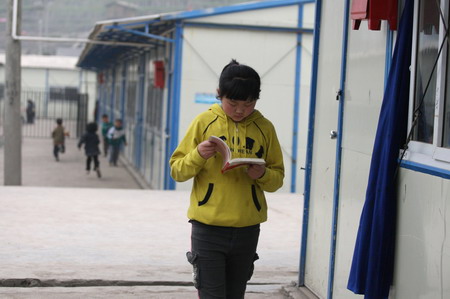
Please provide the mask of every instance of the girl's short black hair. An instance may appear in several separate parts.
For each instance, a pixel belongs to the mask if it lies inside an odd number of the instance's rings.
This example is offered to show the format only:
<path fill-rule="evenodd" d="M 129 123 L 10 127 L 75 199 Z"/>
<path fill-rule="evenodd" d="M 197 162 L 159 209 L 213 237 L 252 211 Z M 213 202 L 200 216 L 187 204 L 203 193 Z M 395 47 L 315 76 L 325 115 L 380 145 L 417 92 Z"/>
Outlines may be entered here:
<path fill-rule="evenodd" d="M 246 101 L 250 99 L 250 101 L 259 99 L 261 82 L 259 75 L 254 69 L 246 65 L 239 64 L 234 58 L 231 62 L 224 67 L 220 76 L 219 83 L 218 98 L 220 99 L 224 97 L 234 100 Z"/>

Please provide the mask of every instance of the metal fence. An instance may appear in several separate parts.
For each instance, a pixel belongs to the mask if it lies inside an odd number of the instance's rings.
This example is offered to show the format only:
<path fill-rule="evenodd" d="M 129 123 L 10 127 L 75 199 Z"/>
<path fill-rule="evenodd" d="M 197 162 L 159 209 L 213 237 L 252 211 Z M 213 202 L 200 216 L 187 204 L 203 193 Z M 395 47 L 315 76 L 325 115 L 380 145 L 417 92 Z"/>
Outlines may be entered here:
<path fill-rule="evenodd" d="M 56 120 L 60 117 L 63 121 L 63 125 L 70 135 L 70 137 L 77 138 L 82 135 L 86 127 L 88 110 L 88 98 L 87 94 L 81 94 L 71 91 L 67 93 L 64 89 L 48 92 L 40 90 L 22 90 L 21 95 L 21 108 L 22 130 L 22 135 L 26 137 L 48 138 L 51 137 L 51 133 L 56 125 Z M 0 136 L 3 136 L 5 106 L 5 99 L 0 97 Z"/>

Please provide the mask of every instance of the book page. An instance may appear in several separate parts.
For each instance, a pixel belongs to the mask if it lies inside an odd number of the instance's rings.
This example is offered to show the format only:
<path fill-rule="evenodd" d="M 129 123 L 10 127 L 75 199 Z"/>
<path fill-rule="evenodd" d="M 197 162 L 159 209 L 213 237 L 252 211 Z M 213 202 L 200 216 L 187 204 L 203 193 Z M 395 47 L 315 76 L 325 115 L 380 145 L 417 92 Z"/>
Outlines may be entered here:
<path fill-rule="evenodd" d="M 223 140 L 218 137 L 214 136 L 210 136 L 208 140 L 216 144 L 217 150 L 222 156 L 223 160 L 223 165 L 224 165 L 230 160 L 231 156 L 231 152 L 228 146 Z"/>
<path fill-rule="evenodd" d="M 223 160 L 222 173 L 227 171 L 236 167 L 253 164 L 262 165 L 266 164 L 265 160 L 260 158 L 239 158 L 231 159 L 231 153 L 230 149 L 226 143 L 220 138 L 215 136 L 210 136 L 208 140 L 216 144 L 216 148 L 218 152 L 222 155 Z"/>

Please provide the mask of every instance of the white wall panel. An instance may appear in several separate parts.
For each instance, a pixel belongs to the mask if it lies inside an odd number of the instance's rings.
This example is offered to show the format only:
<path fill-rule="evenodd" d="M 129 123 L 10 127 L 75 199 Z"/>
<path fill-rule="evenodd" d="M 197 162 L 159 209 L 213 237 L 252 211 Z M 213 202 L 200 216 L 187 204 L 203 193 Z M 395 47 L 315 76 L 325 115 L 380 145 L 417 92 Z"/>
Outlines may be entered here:
<path fill-rule="evenodd" d="M 414 298 L 450 298 L 450 243 L 447 236 L 450 228 L 450 181 L 418 172 L 406 170 L 401 170 L 399 183 L 398 220 L 397 240 L 393 295 L 391 298 L 399 299 Z"/>
<path fill-rule="evenodd" d="M 371 155 L 378 122 L 379 113 L 384 93 L 385 67 L 386 24 L 383 24 L 383 29 L 380 31 L 371 31 L 367 29 L 366 24 L 362 24 L 360 30 L 353 30 L 349 29 L 349 41 L 347 61 L 347 76 L 345 94 L 345 114 L 343 138 L 343 147 L 359 152 Z"/>
<path fill-rule="evenodd" d="M 298 5 L 290 6 L 275 8 L 255 10 L 214 16 L 196 19 L 191 20 L 195 22 L 228 24 L 251 25 L 263 26 L 284 27 L 297 27 L 298 13 Z"/>
<path fill-rule="evenodd" d="M 347 289 L 347 285 L 350 271 L 353 254 L 361 212 L 364 202 L 364 194 L 361 193 L 361 189 L 365 189 L 367 185 L 367 175 L 371 157 L 363 153 L 356 152 L 351 150 L 343 149 L 342 154 L 341 181 L 338 227 L 336 250 L 335 277 L 334 283 L 333 298 L 352 299 L 362 298 L 360 295 L 356 295 Z"/>
<path fill-rule="evenodd" d="M 335 152 L 336 140 L 331 140 L 329 136 L 331 130 L 336 130 L 337 122 L 338 104 L 336 100 L 336 93 L 339 88 L 340 80 L 340 75 L 342 36 L 342 14 L 344 2 L 339 1 L 324 1 L 322 5 L 322 15 L 317 92 L 316 114 L 315 118 L 314 149 L 312 167 L 312 177 L 309 219 L 305 285 L 321 298 L 326 298 L 327 291 L 331 229 L 332 207 L 335 161 Z"/>
<path fill-rule="evenodd" d="M 342 158 L 340 192 L 340 201 L 338 223 L 334 290 L 334 298 L 360 298 L 347 289 L 347 284 L 351 266 L 355 242 L 366 191 L 373 145 L 383 96 L 384 84 L 386 26 L 380 31 L 368 31 L 366 24 L 362 24 L 360 30 L 349 30 L 349 40 L 347 60 L 347 75 L 345 93 L 345 105 L 342 138 L 342 145 L 343 149 Z"/>
<path fill-rule="evenodd" d="M 311 72 L 312 61 L 313 35 L 302 35 L 302 42 L 301 65 L 300 105 L 299 109 L 298 140 L 297 167 L 296 192 L 302 194 L 304 193 L 304 186 L 306 162 L 308 129 L 310 94 Z"/>
<path fill-rule="evenodd" d="M 347 285 L 360 217 L 364 203 L 373 146 L 384 89 L 385 46 L 386 42 L 386 24 L 382 25 L 382 31 L 367 31 L 367 25 L 364 21 L 359 31 L 350 31 L 349 41 L 343 137 L 343 144 L 338 231 L 333 298 L 344 299 L 362 297 L 347 290 Z M 446 234 L 450 231 L 449 218 L 450 181 L 435 176 L 403 169 L 400 172 L 399 186 L 398 219 L 394 285 L 390 294 L 390 299 L 423 298 L 450 298 L 450 243 Z M 339 80 L 343 11 L 343 3 L 325 1 L 323 5 L 322 16 L 316 115 L 310 214 L 308 237 L 306 273 L 306 285 L 321 298 L 327 297 L 328 270 L 329 266 L 331 233 L 331 215 L 334 179 L 335 153 L 335 141 L 329 139 L 328 134 L 337 127 L 337 112 L 338 104 L 335 100 L 335 92 L 339 87 Z"/>
<path fill-rule="evenodd" d="M 26 89 L 35 88 L 45 89 L 46 74 L 46 70 L 44 69 L 22 69 L 21 76 L 22 85 L 22 89 Z"/>
<path fill-rule="evenodd" d="M 184 31 L 183 57 L 179 136 L 180 141 L 193 118 L 198 114 L 206 110 L 211 105 L 195 103 L 195 93 L 216 93 L 219 77 L 223 67 L 233 58 L 252 67 L 260 74 L 262 81 L 261 96 L 256 108 L 262 112 L 276 127 L 285 158 L 286 176 L 282 191 L 289 191 L 291 174 L 292 136 L 294 92 L 296 35 L 291 33 L 256 32 L 252 31 L 199 28 L 187 27 Z M 191 183 L 177 184 L 177 189 L 190 189 Z M 309 84 L 309 72 L 305 71 L 302 83 Z M 303 67 L 306 69 L 310 68 L 310 58 L 305 54 L 306 58 Z M 305 39 L 305 48 L 312 43 Z M 310 48 L 304 52 L 312 52 Z M 306 132 L 306 127 L 301 129 Z M 310 100 L 306 96 L 304 100 Z M 304 88 L 309 88 L 308 84 Z"/>

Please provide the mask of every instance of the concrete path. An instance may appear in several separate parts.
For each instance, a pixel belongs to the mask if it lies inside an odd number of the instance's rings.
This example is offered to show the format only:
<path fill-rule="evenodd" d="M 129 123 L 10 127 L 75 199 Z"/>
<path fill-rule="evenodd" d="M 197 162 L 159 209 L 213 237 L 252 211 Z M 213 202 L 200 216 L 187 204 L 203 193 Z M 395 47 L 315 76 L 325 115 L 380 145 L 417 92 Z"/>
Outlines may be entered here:
<path fill-rule="evenodd" d="M 24 138 L 22 146 L 22 186 L 29 186 L 73 187 L 100 188 L 129 189 L 140 189 L 139 185 L 121 163 L 116 167 L 111 167 L 105 157 L 100 157 L 100 166 L 103 177 L 99 180 L 93 172 L 87 175 L 85 169 L 86 157 L 85 159 L 84 150 L 77 149 L 77 139 L 66 139 L 66 152 L 60 155 L 60 161 L 56 162 L 53 156 L 53 148 L 52 139 L 30 138 Z M 0 185 L 3 185 L 4 179 L 3 163 L 4 159 L 4 154 L 3 147 L 0 146 Z"/>
<path fill-rule="evenodd" d="M 71 147 L 58 163 L 51 155 L 51 147 L 44 140 L 24 140 L 24 180 L 24 187 L 0 187 L 0 298 L 197 298 L 196 292 L 191 283 L 191 268 L 184 257 L 190 246 L 190 226 L 186 217 L 189 192 L 141 190 L 124 167 L 110 167 L 102 160 L 104 176 L 100 179 L 92 175 L 86 176 L 83 165 L 84 155 Z M 268 193 L 269 221 L 261 225 L 261 234 L 258 252 L 261 258 L 256 263 L 255 273 L 248 287 L 246 298 L 301 298 L 296 288 L 289 287 L 290 282 L 297 281 L 298 272 L 302 201 L 298 194 Z M 0 147 L 0 156 L 4 156 Z"/>

